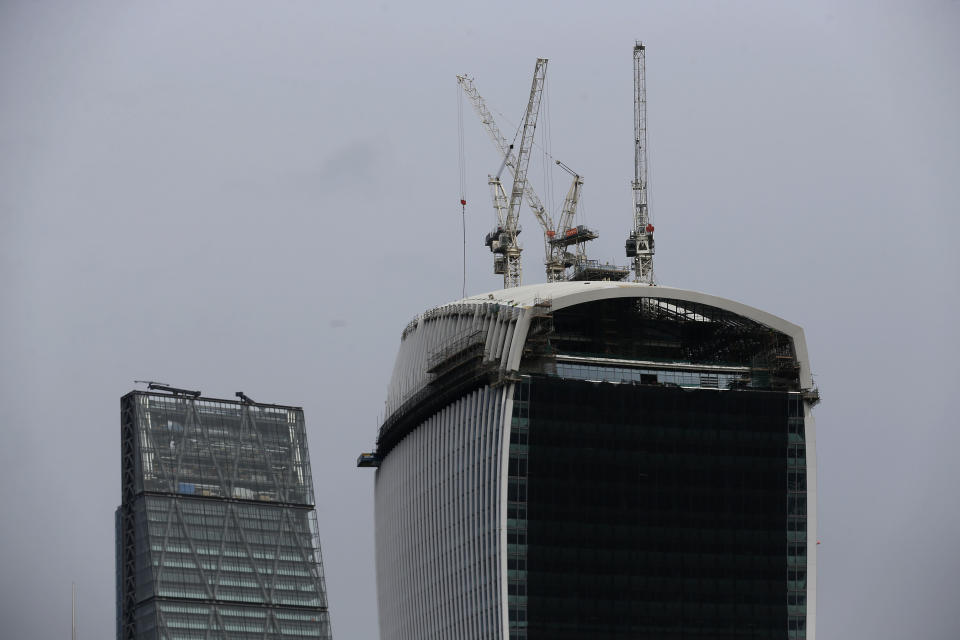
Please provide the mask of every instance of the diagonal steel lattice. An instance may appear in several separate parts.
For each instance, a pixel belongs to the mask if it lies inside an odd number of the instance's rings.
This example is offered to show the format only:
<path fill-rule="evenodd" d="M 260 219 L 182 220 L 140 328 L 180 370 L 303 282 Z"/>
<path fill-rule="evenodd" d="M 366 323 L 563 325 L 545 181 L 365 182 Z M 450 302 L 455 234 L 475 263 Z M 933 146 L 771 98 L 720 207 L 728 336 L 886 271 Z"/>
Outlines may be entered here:
<path fill-rule="evenodd" d="M 182 629 L 205 629 L 205 637 L 253 638 L 330 637 L 330 628 L 302 411 L 295 409 L 159 396 L 137 392 L 125 397 L 122 416 L 124 503 L 118 511 L 118 629 L 123 637 L 182 637 Z M 146 636 L 137 631 L 138 618 L 152 615 L 154 630 Z"/>

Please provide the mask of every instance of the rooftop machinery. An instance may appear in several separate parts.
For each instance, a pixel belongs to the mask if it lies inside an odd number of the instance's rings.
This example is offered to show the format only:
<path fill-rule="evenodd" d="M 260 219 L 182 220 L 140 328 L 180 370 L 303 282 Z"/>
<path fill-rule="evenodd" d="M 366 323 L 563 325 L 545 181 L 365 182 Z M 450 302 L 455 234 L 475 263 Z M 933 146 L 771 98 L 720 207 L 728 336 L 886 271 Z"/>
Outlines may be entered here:
<path fill-rule="evenodd" d="M 645 57 L 645 46 L 637 40 L 633 52 L 634 78 L 634 119 L 635 141 L 635 176 L 632 184 L 634 208 L 633 228 L 625 243 L 626 256 L 633 259 L 633 268 L 636 281 L 653 285 L 654 226 L 650 222 L 648 206 L 647 141 L 646 112 Z"/>

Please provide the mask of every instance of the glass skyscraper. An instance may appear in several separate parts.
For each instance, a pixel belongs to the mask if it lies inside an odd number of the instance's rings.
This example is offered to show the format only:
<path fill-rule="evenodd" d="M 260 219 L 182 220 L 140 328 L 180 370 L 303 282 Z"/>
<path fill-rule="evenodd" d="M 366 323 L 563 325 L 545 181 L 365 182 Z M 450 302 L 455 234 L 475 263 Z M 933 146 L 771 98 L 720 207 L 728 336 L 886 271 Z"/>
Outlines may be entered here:
<path fill-rule="evenodd" d="M 802 328 L 762 311 L 714 296 L 673 288 L 609 282 L 567 282 L 520 287 L 472 297 L 430 310 L 414 319 L 404 330 L 375 451 L 361 456 L 358 465 L 376 467 L 376 555 L 380 629 L 382 640 L 458 638 L 544 639 L 815 638 L 816 506 L 815 426 L 810 410 L 820 397 L 813 386 Z"/>
<path fill-rule="evenodd" d="M 122 505 L 116 511 L 117 547 L 117 637 L 122 640 L 142 639 L 267 638 L 331 638 L 303 413 L 301 408 L 202 398 L 195 391 L 168 393 L 134 391 L 121 398 Z"/>

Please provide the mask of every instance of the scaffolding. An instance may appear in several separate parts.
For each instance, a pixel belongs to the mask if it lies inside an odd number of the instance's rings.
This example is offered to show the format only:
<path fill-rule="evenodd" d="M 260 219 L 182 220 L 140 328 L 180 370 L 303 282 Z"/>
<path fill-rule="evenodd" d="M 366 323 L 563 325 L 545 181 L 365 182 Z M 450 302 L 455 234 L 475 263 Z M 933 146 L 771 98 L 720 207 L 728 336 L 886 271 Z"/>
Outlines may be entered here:
<path fill-rule="evenodd" d="M 583 260 L 576 263 L 573 268 L 573 273 L 569 279 L 573 281 L 621 281 L 627 278 L 630 273 L 630 267 L 626 266 L 615 265 L 610 263 L 602 263 L 597 260 Z"/>
<path fill-rule="evenodd" d="M 525 370 L 531 370 L 556 373 L 556 352 L 550 340 L 554 333 L 554 312 L 552 299 L 536 297 L 529 311 L 530 321 L 527 336 L 524 346 L 522 363 Z"/>
<path fill-rule="evenodd" d="M 457 335 L 453 340 L 431 354 L 427 362 L 427 372 L 437 375 L 443 375 L 472 360 L 483 356 L 486 332 L 481 329 L 474 329 L 465 331 Z"/>

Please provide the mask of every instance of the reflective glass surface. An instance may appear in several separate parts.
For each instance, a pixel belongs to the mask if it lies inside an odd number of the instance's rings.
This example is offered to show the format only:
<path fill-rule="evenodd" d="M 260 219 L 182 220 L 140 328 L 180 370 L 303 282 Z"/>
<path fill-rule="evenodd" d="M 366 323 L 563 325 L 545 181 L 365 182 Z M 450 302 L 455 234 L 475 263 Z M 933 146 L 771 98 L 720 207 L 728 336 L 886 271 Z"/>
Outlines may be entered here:
<path fill-rule="evenodd" d="M 804 447 L 790 442 L 796 435 L 796 394 L 772 391 L 685 389 L 650 385 L 596 383 L 534 375 L 529 383 L 528 417 L 516 414 L 514 419 L 527 418 L 524 532 L 517 526 L 514 544 L 523 545 L 526 583 L 523 596 L 526 638 L 774 638 L 803 637 L 787 627 L 802 625 L 804 606 L 805 543 L 787 541 L 805 528 L 805 494 L 799 491 L 804 467 L 790 464 Z"/>
<path fill-rule="evenodd" d="M 622 382 L 640 382 L 646 384 L 666 384 L 692 388 L 715 388 L 726 389 L 735 386 L 743 380 L 743 375 L 738 373 L 699 371 L 681 371 L 651 368 L 605 366 L 563 363 L 556 364 L 557 375 L 561 377 L 595 381 Z"/>
<path fill-rule="evenodd" d="M 118 510 L 118 637 L 143 639 L 234 638 L 330 638 L 330 629 L 303 415 L 301 409 L 135 392 L 123 398 L 122 474 L 124 502 Z"/>

